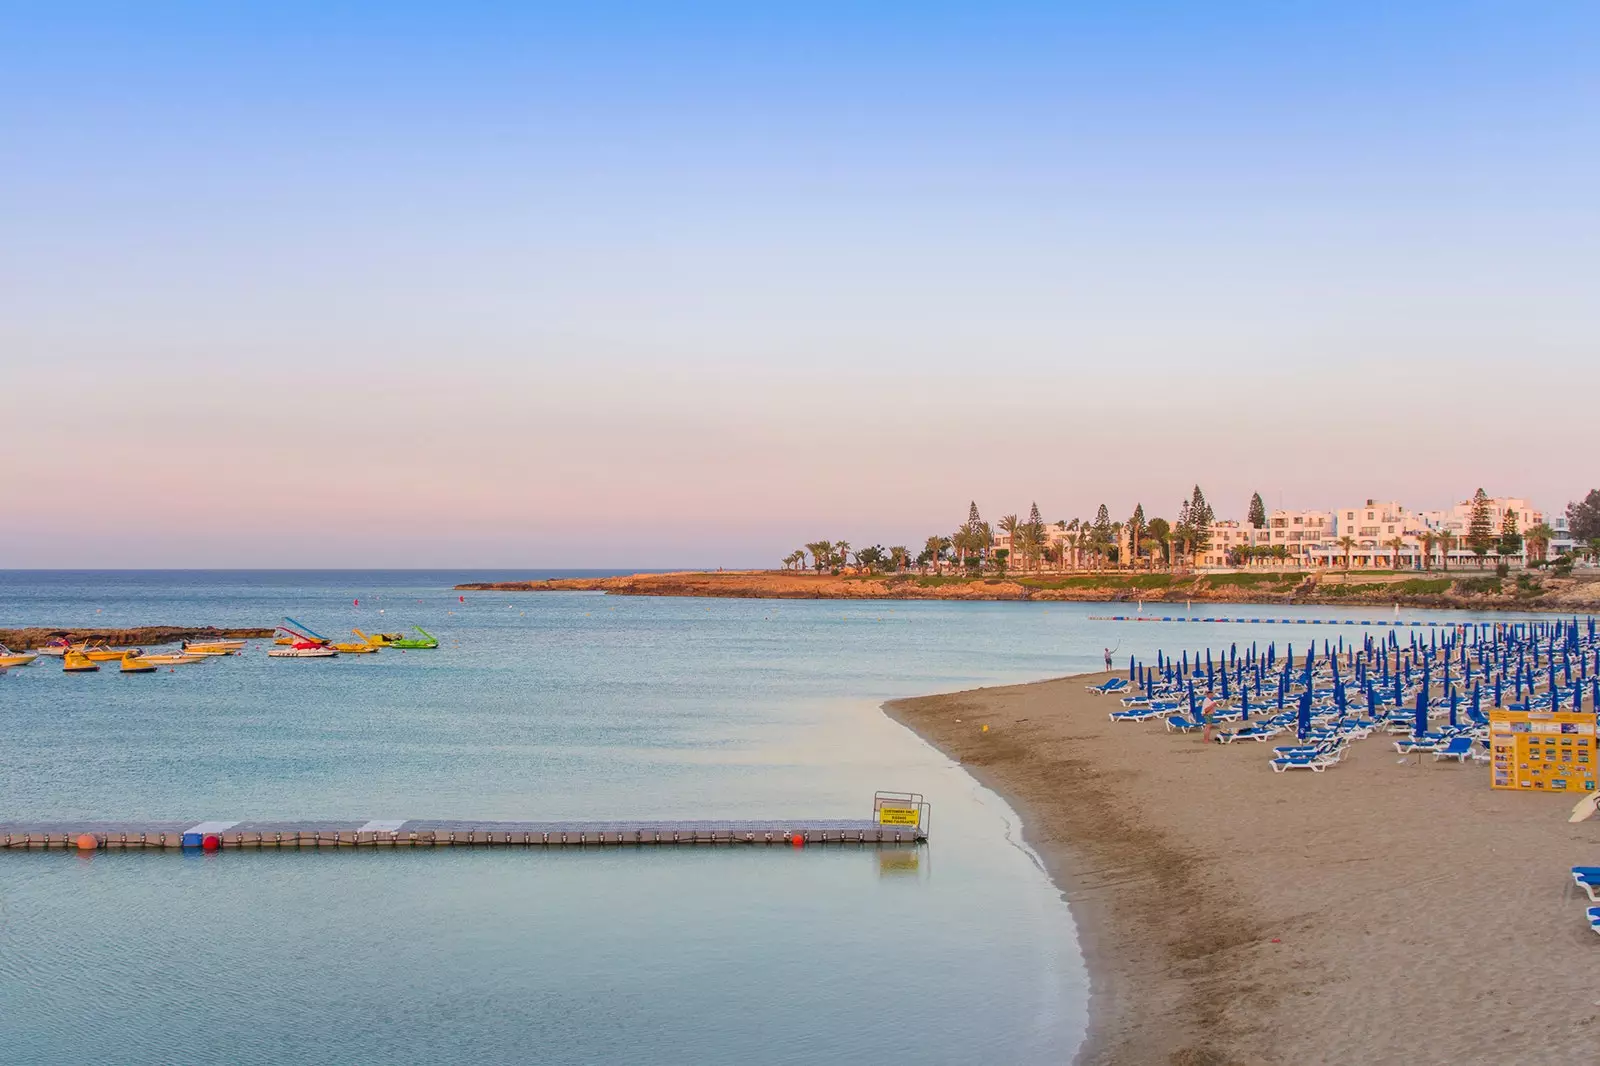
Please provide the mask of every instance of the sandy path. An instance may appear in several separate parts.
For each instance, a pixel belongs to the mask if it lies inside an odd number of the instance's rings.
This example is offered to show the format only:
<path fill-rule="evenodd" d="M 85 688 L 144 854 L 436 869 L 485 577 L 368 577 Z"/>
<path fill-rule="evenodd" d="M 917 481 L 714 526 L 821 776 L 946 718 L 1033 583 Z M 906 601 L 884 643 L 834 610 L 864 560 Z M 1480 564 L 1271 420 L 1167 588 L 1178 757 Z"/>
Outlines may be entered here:
<path fill-rule="evenodd" d="M 1402 765 L 1388 738 L 1375 734 L 1327 773 L 1272 773 L 1269 744 L 1213 745 L 1148 724 L 1110 723 L 1117 701 L 1084 691 L 1092 676 L 896 701 L 884 707 L 1010 801 L 1073 909 L 1092 976 L 1091 1034 L 1080 1063 L 1567 1063 L 1600 1061 L 1600 943 L 1582 917 L 1588 902 L 1570 883 L 1569 866 L 1600 863 L 1600 819 L 1575 825 L 1565 821 L 1575 797 L 1495 793 L 1485 767 L 1411 757 Z"/>

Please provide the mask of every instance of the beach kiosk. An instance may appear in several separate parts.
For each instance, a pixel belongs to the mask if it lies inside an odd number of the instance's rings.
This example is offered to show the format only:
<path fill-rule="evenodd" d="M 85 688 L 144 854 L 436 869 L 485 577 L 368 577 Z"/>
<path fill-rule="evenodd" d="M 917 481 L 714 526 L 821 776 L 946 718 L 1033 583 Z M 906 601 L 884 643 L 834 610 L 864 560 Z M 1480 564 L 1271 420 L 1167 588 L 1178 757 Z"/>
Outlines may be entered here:
<path fill-rule="evenodd" d="M 1596 790 L 1597 715 L 1584 712 L 1518 711 L 1495 709 L 1489 711 L 1492 787 L 1505 790 L 1592 793 Z"/>

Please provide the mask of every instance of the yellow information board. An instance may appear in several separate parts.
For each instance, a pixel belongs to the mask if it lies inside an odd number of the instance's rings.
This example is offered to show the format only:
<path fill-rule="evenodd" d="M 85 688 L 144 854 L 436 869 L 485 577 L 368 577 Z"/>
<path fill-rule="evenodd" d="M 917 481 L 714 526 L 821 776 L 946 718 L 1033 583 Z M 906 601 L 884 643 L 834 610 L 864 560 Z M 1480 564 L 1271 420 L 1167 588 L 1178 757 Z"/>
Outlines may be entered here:
<path fill-rule="evenodd" d="M 877 811 L 879 824 L 886 825 L 915 826 L 919 824 L 920 818 L 920 813 L 918 809 L 887 806 L 880 806 Z"/>
<path fill-rule="evenodd" d="M 1595 714 L 1588 713 L 1494 710 L 1489 711 L 1491 753 L 1492 787 L 1496 789 L 1567 792 L 1593 792 L 1597 789 L 1596 766 L 1597 743 Z"/>

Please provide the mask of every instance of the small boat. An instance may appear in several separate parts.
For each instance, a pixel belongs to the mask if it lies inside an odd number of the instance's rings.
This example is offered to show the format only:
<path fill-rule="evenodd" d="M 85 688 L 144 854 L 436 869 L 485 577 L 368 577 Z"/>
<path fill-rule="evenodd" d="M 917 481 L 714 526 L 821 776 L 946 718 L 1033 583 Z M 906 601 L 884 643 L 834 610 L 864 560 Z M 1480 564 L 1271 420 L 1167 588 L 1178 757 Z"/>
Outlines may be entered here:
<path fill-rule="evenodd" d="M 122 673 L 142 673 L 157 672 L 158 665 L 150 661 L 138 651 L 130 651 L 122 657 L 120 669 Z"/>
<path fill-rule="evenodd" d="M 419 626 L 414 626 L 415 631 L 422 634 L 422 638 L 404 637 L 389 642 L 389 646 L 404 650 L 413 650 L 436 649 L 438 645 L 438 639 Z"/>
<path fill-rule="evenodd" d="M 13 652 L 0 643 L 0 669 L 25 666 L 33 662 L 38 656 L 33 653 L 25 653 Z"/>
<path fill-rule="evenodd" d="M 404 633 L 380 633 L 368 635 L 358 629 L 353 629 L 352 633 L 363 641 L 376 647 L 382 647 L 391 645 L 396 641 L 404 639 Z"/>
<path fill-rule="evenodd" d="M 100 662 L 118 661 L 125 657 L 130 651 L 138 655 L 143 650 L 136 648 L 113 648 L 102 645 L 93 645 L 82 649 L 82 654 L 86 655 L 91 661 Z"/>
<path fill-rule="evenodd" d="M 63 672 L 88 672 L 97 671 L 101 668 L 98 663 L 92 660 L 81 652 L 74 650 L 68 650 L 63 657 Z"/>
<path fill-rule="evenodd" d="M 275 648 L 268 652 L 269 657 L 291 658 L 318 658 L 333 657 L 339 654 L 336 650 L 328 646 L 310 641 L 300 641 L 288 647 Z"/>
<path fill-rule="evenodd" d="M 210 656 L 199 654 L 192 654 L 185 652 L 178 653 L 146 654 L 139 657 L 140 661 L 151 663 L 157 666 L 165 666 L 186 665 L 205 661 Z"/>
<path fill-rule="evenodd" d="M 328 645 L 341 654 L 371 654 L 376 653 L 381 649 L 377 646 L 363 641 L 356 642 L 342 642 Z"/>
<path fill-rule="evenodd" d="M 221 639 L 216 640 L 184 641 L 182 647 L 185 653 L 207 655 L 232 654 L 241 651 L 245 645 L 245 640 Z"/>
<path fill-rule="evenodd" d="M 275 640 L 276 645 L 293 647 L 303 643 L 324 646 L 331 644 L 330 640 L 291 617 L 285 616 L 284 620 L 276 627 L 279 634 Z"/>
<path fill-rule="evenodd" d="M 65 637 L 57 637 L 38 650 L 41 655 L 60 658 L 73 648 L 71 644 Z"/>

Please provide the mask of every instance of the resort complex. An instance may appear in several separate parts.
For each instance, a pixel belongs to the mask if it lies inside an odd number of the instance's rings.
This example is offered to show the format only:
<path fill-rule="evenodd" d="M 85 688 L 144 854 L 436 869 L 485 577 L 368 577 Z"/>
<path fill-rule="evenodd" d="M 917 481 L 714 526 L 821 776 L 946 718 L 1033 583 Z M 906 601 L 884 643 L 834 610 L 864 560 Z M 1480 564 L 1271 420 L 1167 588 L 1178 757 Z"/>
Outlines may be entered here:
<path fill-rule="evenodd" d="M 983 519 L 975 502 L 969 506 L 968 519 L 953 534 L 930 536 L 920 549 L 874 545 L 854 550 L 848 541 L 809 543 L 782 560 L 786 568 L 841 571 L 1044 570 L 1218 570 L 1266 567 L 1293 569 L 1427 570 L 1493 566 L 1566 568 L 1595 558 L 1600 539 L 1600 489 L 1569 505 L 1564 513 L 1549 515 L 1523 496 L 1490 496 L 1482 489 L 1444 509 L 1411 509 L 1400 501 L 1368 499 L 1327 510 L 1267 509 L 1258 493 L 1249 501 L 1246 519 L 1219 518 L 1197 485 L 1190 499 L 1180 504 L 1175 521 L 1149 515 L 1137 504 L 1128 518 L 1116 521 L 1103 503 L 1094 517 L 1046 522 L 1035 503 L 1025 521 L 1012 513 L 993 524 Z"/>

